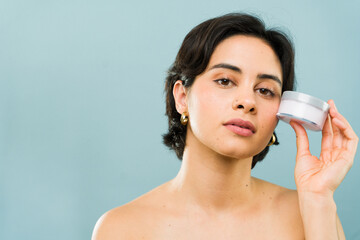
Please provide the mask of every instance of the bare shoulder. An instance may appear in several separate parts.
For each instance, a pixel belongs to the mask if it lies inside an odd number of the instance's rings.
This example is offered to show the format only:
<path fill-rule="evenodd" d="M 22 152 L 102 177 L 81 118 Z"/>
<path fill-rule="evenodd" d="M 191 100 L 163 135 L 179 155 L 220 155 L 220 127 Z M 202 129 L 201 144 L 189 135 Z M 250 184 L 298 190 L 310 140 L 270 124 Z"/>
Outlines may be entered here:
<path fill-rule="evenodd" d="M 134 226 L 132 223 L 134 219 L 137 209 L 133 203 L 129 203 L 122 206 L 112 209 L 101 216 L 97 222 L 94 229 L 93 233 L 92 240 L 123 239 L 129 239 L 133 231 L 132 231 L 131 227 Z"/>
<path fill-rule="evenodd" d="M 272 198 L 269 205 L 270 211 L 274 217 L 272 220 L 275 227 L 276 224 L 282 228 L 285 226 L 289 234 L 295 236 L 304 236 L 302 219 L 301 217 L 299 205 L 298 194 L 296 190 L 289 189 L 266 181 L 254 178 L 254 180 L 258 183 L 259 187 L 263 194 L 265 198 Z"/>
<path fill-rule="evenodd" d="M 274 199 L 274 203 L 277 203 L 283 205 L 289 205 L 293 207 L 297 206 L 298 208 L 298 195 L 296 190 L 289 189 L 257 178 L 253 178 L 253 179 L 258 187 L 257 188 L 264 194 L 271 196 L 272 199 Z"/>
<path fill-rule="evenodd" d="M 140 229 L 136 226 L 149 226 L 153 220 L 160 211 L 156 208 L 160 207 L 162 201 L 158 201 L 161 199 L 163 185 L 161 185 L 130 202 L 124 205 L 112 209 L 101 216 L 94 227 L 92 240 L 123 239 L 139 239 Z"/>

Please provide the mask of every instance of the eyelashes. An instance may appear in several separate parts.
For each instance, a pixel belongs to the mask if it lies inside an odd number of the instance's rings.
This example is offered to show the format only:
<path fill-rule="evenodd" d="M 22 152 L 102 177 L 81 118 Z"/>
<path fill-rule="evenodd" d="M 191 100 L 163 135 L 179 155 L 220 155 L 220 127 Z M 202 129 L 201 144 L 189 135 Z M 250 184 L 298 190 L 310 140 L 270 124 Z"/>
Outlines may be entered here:
<path fill-rule="evenodd" d="M 275 94 L 272 90 L 265 88 L 261 88 L 257 89 L 257 90 L 261 95 L 274 97 L 275 95 Z"/>
<path fill-rule="evenodd" d="M 218 84 L 220 87 L 225 88 L 230 88 L 236 86 L 236 85 L 233 81 L 228 78 L 219 78 L 221 79 L 217 79 L 213 81 Z M 269 88 L 265 88 L 261 87 L 262 88 L 256 88 L 255 91 L 259 93 L 261 95 L 265 97 L 275 97 L 275 91 Z"/>
<path fill-rule="evenodd" d="M 235 83 L 229 79 L 227 78 L 223 78 L 215 80 L 214 81 L 221 86 L 225 87 L 234 86 L 235 86 Z"/>

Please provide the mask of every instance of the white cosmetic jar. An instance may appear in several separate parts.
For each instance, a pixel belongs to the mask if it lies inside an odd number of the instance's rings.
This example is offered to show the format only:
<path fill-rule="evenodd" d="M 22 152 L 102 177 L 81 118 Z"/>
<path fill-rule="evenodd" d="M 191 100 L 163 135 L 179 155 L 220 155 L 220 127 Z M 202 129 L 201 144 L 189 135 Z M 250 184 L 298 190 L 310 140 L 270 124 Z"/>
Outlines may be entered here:
<path fill-rule="evenodd" d="M 282 96 L 280 104 L 277 115 L 278 118 L 288 123 L 292 120 L 299 122 L 303 127 L 309 130 L 316 131 L 321 131 L 327 117 L 330 106 L 325 102 L 317 98 L 303 93 L 292 91 L 285 91 Z"/>

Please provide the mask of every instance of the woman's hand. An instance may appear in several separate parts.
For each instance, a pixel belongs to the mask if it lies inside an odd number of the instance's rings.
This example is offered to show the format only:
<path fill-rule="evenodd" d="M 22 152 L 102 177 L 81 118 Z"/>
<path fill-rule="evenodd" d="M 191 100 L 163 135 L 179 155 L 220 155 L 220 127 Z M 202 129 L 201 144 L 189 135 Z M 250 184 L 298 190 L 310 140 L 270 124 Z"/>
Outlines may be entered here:
<path fill-rule="evenodd" d="M 322 140 L 320 157 L 313 156 L 310 152 L 309 147 L 309 141 L 305 129 L 299 124 L 293 121 L 290 122 L 290 124 L 296 132 L 296 137 L 297 151 L 295 171 L 295 180 L 297 187 L 298 193 L 309 193 L 321 196 L 327 196 L 332 195 L 335 190 L 342 181 L 349 170 L 352 166 L 358 142 L 358 138 L 348 122 L 337 110 L 333 100 L 327 101 L 330 105 L 329 115 L 324 125 L 322 133 Z"/>

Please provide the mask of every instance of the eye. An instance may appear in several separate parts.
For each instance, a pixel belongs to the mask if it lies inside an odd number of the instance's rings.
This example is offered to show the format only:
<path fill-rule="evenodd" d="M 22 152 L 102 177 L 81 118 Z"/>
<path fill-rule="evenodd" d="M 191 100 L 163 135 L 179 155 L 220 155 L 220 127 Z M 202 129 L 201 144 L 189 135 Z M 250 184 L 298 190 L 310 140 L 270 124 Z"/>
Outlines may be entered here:
<path fill-rule="evenodd" d="M 260 88 L 256 90 L 262 95 L 271 97 L 275 96 L 274 92 L 269 89 L 265 88 Z"/>
<path fill-rule="evenodd" d="M 231 80 L 226 78 L 222 78 L 222 79 L 215 80 L 215 82 L 224 87 L 228 87 L 229 86 L 234 85 L 234 84 Z"/>

